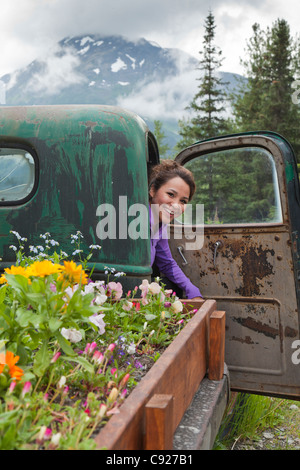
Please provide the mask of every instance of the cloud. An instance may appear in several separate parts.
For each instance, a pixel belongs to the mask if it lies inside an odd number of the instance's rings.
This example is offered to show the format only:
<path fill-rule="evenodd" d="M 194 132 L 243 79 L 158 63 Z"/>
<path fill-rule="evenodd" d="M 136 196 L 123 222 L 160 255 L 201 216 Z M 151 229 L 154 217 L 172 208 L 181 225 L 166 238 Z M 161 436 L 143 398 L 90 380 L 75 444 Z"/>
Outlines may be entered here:
<path fill-rule="evenodd" d="M 216 20 L 216 42 L 221 48 L 225 58 L 223 69 L 229 72 L 241 73 L 239 61 L 246 46 L 246 40 L 252 36 L 252 26 L 256 21 L 264 28 L 271 25 L 278 18 L 284 18 L 290 23 L 292 35 L 299 30 L 298 0 L 226 0 L 150 0 L 131 0 L 127 3 L 123 0 L 90 0 L 86 2 L 79 0 L 11 0 L 1 4 L 1 27 L 0 31 L 1 51 L 0 76 L 25 66 L 36 58 L 44 56 L 51 47 L 64 37 L 85 34 L 114 35 L 119 34 L 132 40 L 141 37 L 155 41 L 163 47 L 179 48 L 197 57 L 202 45 L 205 18 L 211 8 Z"/>
<path fill-rule="evenodd" d="M 187 57 L 174 51 L 174 57 L 177 60 L 178 74 L 174 76 L 168 76 L 162 81 L 154 81 L 150 83 L 141 83 L 138 88 L 128 95 L 119 97 L 117 104 L 149 119 L 176 120 L 181 119 L 189 114 L 186 108 L 191 101 L 195 94 L 197 89 L 197 76 L 199 79 L 199 71 L 187 61 Z"/>
<path fill-rule="evenodd" d="M 88 80 L 76 69 L 80 64 L 80 60 L 78 56 L 74 55 L 73 49 L 64 49 L 63 55 L 58 48 L 48 56 L 47 56 L 45 61 L 41 62 L 42 68 L 41 72 L 34 73 L 31 79 L 27 85 L 27 89 L 36 92 L 42 92 L 51 95 L 57 93 L 71 85 L 83 83 Z"/>

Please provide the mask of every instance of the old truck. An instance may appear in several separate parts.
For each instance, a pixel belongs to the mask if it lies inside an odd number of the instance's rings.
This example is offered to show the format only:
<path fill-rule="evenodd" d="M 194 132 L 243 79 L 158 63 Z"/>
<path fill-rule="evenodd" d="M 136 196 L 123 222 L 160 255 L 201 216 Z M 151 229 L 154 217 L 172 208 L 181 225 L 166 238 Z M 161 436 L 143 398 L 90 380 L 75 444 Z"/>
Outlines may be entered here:
<path fill-rule="evenodd" d="M 292 148 L 283 137 L 271 132 L 253 132 L 221 137 L 195 143 L 176 156 L 178 162 L 194 172 L 197 188 L 187 219 L 175 221 L 170 227 L 170 246 L 174 257 L 192 282 L 199 287 L 205 299 L 213 299 L 217 304 L 218 311 L 226 312 L 224 373 L 220 381 L 210 381 L 205 377 L 190 402 L 174 435 L 174 449 L 212 448 L 231 390 L 296 399 L 300 397 L 300 194 L 296 160 Z M 34 245 L 39 243 L 40 234 L 50 232 L 63 251 L 69 248 L 68 236 L 80 230 L 85 238 L 82 247 L 87 253 L 89 244 L 101 244 L 102 248 L 91 261 L 94 278 L 103 278 L 106 267 L 113 267 L 127 274 L 123 281 L 128 289 L 151 277 L 149 229 L 144 219 L 138 219 L 135 207 L 148 207 L 148 169 L 159 162 L 158 147 L 154 136 L 140 116 L 114 106 L 56 106 L 0 107 L 0 265 L 2 271 L 16 260 L 10 247 L 15 241 L 11 231 L 17 231 Z M 196 438 L 191 428 L 199 430 Z"/>

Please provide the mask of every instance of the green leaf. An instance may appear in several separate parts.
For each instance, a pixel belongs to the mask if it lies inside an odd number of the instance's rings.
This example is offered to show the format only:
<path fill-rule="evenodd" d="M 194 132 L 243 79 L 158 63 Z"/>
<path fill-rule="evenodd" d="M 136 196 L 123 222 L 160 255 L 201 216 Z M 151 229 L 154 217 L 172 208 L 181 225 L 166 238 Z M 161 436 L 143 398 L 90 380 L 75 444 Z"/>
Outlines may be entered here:
<path fill-rule="evenodd" d="M 156 315 L 152 314 L 146 314 L 145 316 L 146 320 L 150 321 L 157 318 Z"/>
<path fill-rule="evenodd" d="M 54 332 L 60 328 L 62 324 L 62 321 L 58 319 L 54 318 L 51 318 L 49 321 L 49 327 L 51 332 Z"/>
<path fill-rule="evenodd" d="M 68 361 L 77 363 L 83 366 L 89 373 L 94 374 L 94 368 L 86 359 L 81 356 L 72 357 L 64 356 L 63 359 L 68 360 Z"/>
<path fill-rule="evenodd" d="M 49 366 L 50 364 L 50 356 L 48 350 L 48 341 L 44 341 L 44 342 L 39 350 L 36 354 L 33 366 L 34 373 L 38 376 L 41 377 L 45 372 Z"/>
<path fill-rule="evenodd" d="M 25 277 L 19 274 L 16 275 L 8 274 L 6 272 L 5 276 L 8 282 L 8 284 L 15 288 L 20 289 L 23 291 L 27 291 L 28 289 L 28 279 Z"/>
<path fill-rule="evenodd" d="M 0 303 L 3 303 L 5 299 L 7 287 L 5 284 L 0 290 Z"/>
<path fill-rule="evenodd" d="M 28 326 L 31 322 L 33 315 L 34 315 L 32 311 L 22 308 L 18 308 L 16 313 L 16 317 L 18 322 L 20 326 L 24 328 Z"/>
<path fill-rule="evenodd" d="M 40 293 L 27 293 L 26 295 L 27 299 L 28 299 L 32 302 L 34 302 L 40 304 L 45 304 L 46 300 L 44 295 Z"/>

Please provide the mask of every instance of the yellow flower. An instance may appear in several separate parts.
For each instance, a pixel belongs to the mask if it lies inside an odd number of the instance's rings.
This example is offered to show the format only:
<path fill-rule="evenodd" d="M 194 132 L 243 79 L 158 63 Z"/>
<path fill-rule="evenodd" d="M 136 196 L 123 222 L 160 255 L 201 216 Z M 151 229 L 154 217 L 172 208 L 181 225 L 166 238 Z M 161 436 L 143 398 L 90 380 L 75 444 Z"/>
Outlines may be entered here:
<path fill-rule="evenodd" d="M 87 275 L 84 270 L 83 270 L 81 265 L 75 265 L 77 264 L 73 261 L 64 261 L 64 266 L 60 275 L 58 279 L 60 281 L 64 281 L 69 283 L 70 284 L 87 284 L 88 279 Z"/>
<path fill-rule="evenodd" d="M 42 261 L 37 261 L 32 264 L 28 267 L 26 271 L 28 276 L 44 277 L 52 274 L 59 273 L 63 267 L 58 264 L 52 263 L 52 262 L 48 260 L 44 260 Z"/>
<path fill-rule="evenodd" d="M 27 278 L 28 278 L 27 269 L 21 266 L 11 266 L 11 268 L 7 268 L 5 269 L 5 273 L 15 275 L 21 275 Z M 0 284 L 3 284 L 8 281 L 7 280 L 4 273 L 2 275 L 0 278 Z"/>

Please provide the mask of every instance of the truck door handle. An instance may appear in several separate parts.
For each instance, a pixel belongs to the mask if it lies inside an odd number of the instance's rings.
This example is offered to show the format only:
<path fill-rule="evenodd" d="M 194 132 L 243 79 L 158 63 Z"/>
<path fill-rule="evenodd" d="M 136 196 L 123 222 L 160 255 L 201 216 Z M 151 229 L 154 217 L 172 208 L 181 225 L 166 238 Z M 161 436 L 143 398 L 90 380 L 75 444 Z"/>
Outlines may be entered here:
<path fill-rule="evenodd" d="M 222 248 L 223 244 L 224 243 L 220 240 L 219 239 L 216 243 L 215 241 L 214 248 L 214 253 L 213 262 L 215 268 L 216 266 L 216 262 L 217 252 L 219 248 Z"/>
<path fill-rule="evenodd" d="M 178 248 L 177 249 L 183 261 L 182 264 L 183 266 L 188 264 L 188 262 L 185 257 L 183 253 L 183 248 L 182 246 L 178 246 Z"/>

